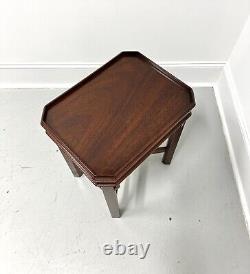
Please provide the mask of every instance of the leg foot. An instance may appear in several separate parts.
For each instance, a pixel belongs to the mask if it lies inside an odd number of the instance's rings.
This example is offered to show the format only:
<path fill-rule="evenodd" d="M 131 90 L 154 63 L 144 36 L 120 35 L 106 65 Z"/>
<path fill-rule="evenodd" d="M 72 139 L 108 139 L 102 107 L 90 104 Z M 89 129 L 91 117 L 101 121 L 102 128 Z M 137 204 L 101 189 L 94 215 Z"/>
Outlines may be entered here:
<path fill-rule="evenodd" d="M 81 177 L 83 173 L 78 167 L 76 164 L 74 164 L 70 157 L 71 156 L 66 155 L 68 154 L 60 148 L 58 149 L 60 150 L 62 154 L 70 169 L 75 177 Z"/>
<path fill-rule="evenodd" d="M 184 126 L 185 122 L 169 137 L 168 141 L 163 157 L 162 162 L 165 164 L 170 164 L 178 142 Z"/>
<path fill-rule="evenodd" d="M 112 218 L 119 218 L 120 216 L 119 206 L 116 192 L 117 188 L 115 187 L 101 187 L 102 190 L 107 204 Z"/>

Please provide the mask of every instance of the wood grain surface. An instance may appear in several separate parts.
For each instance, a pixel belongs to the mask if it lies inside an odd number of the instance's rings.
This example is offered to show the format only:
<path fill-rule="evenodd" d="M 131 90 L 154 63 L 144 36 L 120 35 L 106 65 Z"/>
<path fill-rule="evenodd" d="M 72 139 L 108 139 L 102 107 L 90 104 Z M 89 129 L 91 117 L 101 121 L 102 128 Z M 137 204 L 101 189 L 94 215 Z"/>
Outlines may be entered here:
<path fill-rule="evenodd" d="M 65 93 L 60 96 L 45 106 L 41 123 L 50 137 L 55 141 L 57 145 L 71 155 L 77 165 L 95 185 L 117 185 L 128 175 L 148 156 L 154 151 L 185 118 L 189 114 L 195 103 L 192 89 L 180 81 L 138 52 L 123 52 Z"/>

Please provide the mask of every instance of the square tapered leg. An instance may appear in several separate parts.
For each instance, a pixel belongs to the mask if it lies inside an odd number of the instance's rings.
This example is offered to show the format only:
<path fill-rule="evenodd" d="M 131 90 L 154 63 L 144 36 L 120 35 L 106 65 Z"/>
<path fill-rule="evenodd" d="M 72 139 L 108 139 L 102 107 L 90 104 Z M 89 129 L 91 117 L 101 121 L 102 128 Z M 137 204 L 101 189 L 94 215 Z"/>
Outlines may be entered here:
<path fill-rule="evenodd" d="M 101 187 L 102 190 L 107 204 L 112 218 L 118 218 L 120 217 L 120 213 L 118 201 L 117 196 L 117 188 L 115 187 L 111 187 L 107 186 L 109 187 Z"/>
<path fill-rule="evenodd" d="M 81 177 L 83 173 L 78 167 L 71 159 L 64 150 L 59 147 L 59 149 L 61 152 L 71 171 L 75 177 Z"/>
<path fill-rule="evenodd" d="M 177 145 L 182 132 L 183 128 L 185 124 L 185 121 L 180 127 L 175 130 L 169 138 L 168 141 L 163 157 L 162 162 L 165 164 L 170 164 L 172 159 Z"/>

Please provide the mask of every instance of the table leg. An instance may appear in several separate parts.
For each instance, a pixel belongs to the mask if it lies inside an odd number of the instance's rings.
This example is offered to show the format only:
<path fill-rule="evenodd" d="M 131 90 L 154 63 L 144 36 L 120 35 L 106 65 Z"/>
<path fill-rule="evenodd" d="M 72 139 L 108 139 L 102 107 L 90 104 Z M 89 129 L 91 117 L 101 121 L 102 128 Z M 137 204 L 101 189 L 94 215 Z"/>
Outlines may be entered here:
<path fill-rule="evenodd" d="M 177 130 L 173 132 L 171 136 L 169 137 L 168 141 L 163 157 L 162 162 L 165 164 L 170 164 L 178 142 L 182 132 L 183 128 L 185 124 L 185 121 Z"/>
<path fill-rule="evenodd" d="M 74 164 L 70 157 L 69 157 L 65 151 L 63 151 L 59 146 L 59 150 L 60 150 L 62 154 L 70 169 L 75 177 L 81 177 L 83 173 L 78 167 L 76 164 Z"/>
<path fill-rule="evenodd" d="M 112 218 L 119 218 L 120 216 L 119 206 L 117 196 L 117 187 L 112 187 L 108 186 L 106 187 L 101 187 L 102 190 L 107 204 Z"/>

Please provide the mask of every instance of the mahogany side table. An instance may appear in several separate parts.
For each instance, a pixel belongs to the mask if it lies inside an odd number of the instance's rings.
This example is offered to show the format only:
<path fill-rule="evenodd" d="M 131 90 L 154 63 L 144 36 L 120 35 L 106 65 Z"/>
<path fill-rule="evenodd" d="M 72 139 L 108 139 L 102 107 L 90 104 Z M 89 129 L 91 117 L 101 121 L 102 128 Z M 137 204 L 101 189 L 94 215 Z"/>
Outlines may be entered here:
<path fill-rule="evenodd" d="M 190 117 L 192 108 L 196 105 L 192 89 L 143 55 L 138 52 L 122 52 L 100 68 L 64 93 L 46 105 L 43 111 L 41 123 L 49 136 L 58 146 L 74 176 L 79 177 L 84 173 L 94 185 L 101 188 L 112 217 L 120 217 L 119 207 L 117 197 L 117 191 L 121 182 L 152 153 L 164 153 L 162 161 L 165 164 L 170 164 L 176 147 L 186 120 Z M 158 147 L 167 138 L 168 142 L 166 147 Z"/>

